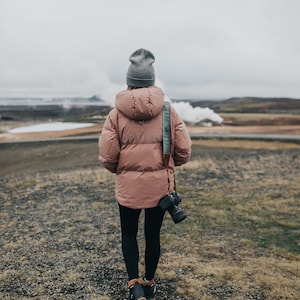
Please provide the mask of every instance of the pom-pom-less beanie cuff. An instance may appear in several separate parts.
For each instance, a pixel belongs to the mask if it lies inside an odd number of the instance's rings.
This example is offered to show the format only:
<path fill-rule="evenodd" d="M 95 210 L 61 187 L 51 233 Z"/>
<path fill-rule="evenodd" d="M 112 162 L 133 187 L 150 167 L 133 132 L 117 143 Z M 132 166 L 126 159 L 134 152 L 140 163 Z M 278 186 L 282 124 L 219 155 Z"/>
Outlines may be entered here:
<path fill-rule="evenodd" d="M 155 81 L 155 74 L 154 69 L 152 64 L 154 63 L 155 59 L 153 54 L 148 50 L 142 48 L 137 50 L 130 56 L 129 60 L 131 63 L 128 69 L 127 76 L 127 85 L 134 87 L 146 87 L 154 85 Z"/>

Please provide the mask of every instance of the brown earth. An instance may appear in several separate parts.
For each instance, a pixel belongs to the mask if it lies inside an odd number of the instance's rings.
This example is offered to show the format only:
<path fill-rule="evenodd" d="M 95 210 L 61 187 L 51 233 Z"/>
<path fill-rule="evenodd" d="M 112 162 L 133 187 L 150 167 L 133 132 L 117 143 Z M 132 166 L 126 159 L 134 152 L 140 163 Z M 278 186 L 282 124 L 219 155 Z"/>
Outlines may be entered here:
<path fill-rule="evenodd" d="M 300 134 L 300 126 L 298 125 L 293 125 L 277 126 L 273 125 L 271 126 L 212 126 L 214 127 L 189 126 L 188 128 L 191 133 L 223 133 L 227 134 L 230 133 L 253 134 Z"/>
<path fill-rule="evenodd" d="M 7 132 L 0 134 L 0 142 L 7 141 L 11 141 L 32 140 L 45 140 L 49 139 L 65 137 L 72 136 L 80 136 L 93 135 L 97 135 L 101 132 L 102 124 L 95 124 L 95 125 L 88 127 L 76 129 L 67 130 L 55 131 L 44 132 L 22 133 L 11 133 Z"/>
<path fill-rule="evenodd" d="M 1 164 L 0 176 L 14 174 L 16 177 L 20 173 L 43 171 L 44 167 L 46 171 L 57 170 L 62 170 L 66 168 L 79 167 L 84 167 L 90 164 L 97 164 L 97 154 L 94 152 L 97 147 L 97 140 L 102 128 L 102 124 L 96 124 L 93 126 L 83 128 L 68 130 L 45 132 L 23 133 L 4 133 L 0 134 L 0 160 Z M 212 127 L 196 126 L 188 126 L 189 133 L 203 133 L 207 134 L 214 133 L 222 133 L 226 134 L 231 133 L 253 133 L 264 134 L 268 133 L 285 134 L 300 134 L 300 126 L 216 126 Z M 220 147 L 220 145 L 227 147 L 254 147 L 259 144 L 262 148 L 277 147 L 280 145 L 291 145 L 286 143 L 269 143 L 265 142 L 256 143 L 252 141 L 231 141 L 230 143 L 218 141 L 217 146 L 213 140 L 206 140 L 203 145 L 210 145 Z M 74 140 L 62 142 L 58 139 L 67 137 L 74 137 Z M 83 142 L 75 138 L 77 137 L 87 137 L 92 140 Z M 25 143 L 20 144 L 18 141 L 37 141 L 32 145 Z M 16 145 L 6 145 L 6 142 L 16 142 Z M 53 142 L 47 144 L 47 140 Z"/>
<path fill-rule="evenodd" d="M 300 125 L 268 126 L 215 126 L 211 127 L 199 126 L 188 126 L 189 133 L 222 133 L 227 134 L 231 133 L 256 134 L 300 134 Z M 6 132 L 0 134 L 0 142 L 7 141 L 32 140 L 39 140 L 76 136 L 96 136 L 100 133 L 102 128 L 102 124 L 94 124 L 96 125 L 84 128 L 68 130 L 57 131 L 47 132 L 25 133 L 10 133 Z"/>
<path fill-rule="evenodd" d="M 184 199 L 182 205 L 188 216 L 187 220 L 175 226 L 167 215 L 162 230 L 162 257 L 157 271 L 158 293 L 156 299 L 201 299 L 205 300 L 242 299 L 300 299 L 299 268 L 300 253 L 299 234 L 299 208 L 300 144 L 275 142 L 199 140 L 193 142 L 193 156 L 191 162 L 177 170 L 178 186 Z M 118 213 L 114 195 L 114 176 L 98 165 L 97 139 L 82 140 L 0 143 L 0 299 L 89 299 L 94 300 L 127 299 L 126 276 L 121 252 Z M 143 235 L 141 226 L 139 233 L 139 241 L 141 248 L 141 273 L 143 269 Z"/>

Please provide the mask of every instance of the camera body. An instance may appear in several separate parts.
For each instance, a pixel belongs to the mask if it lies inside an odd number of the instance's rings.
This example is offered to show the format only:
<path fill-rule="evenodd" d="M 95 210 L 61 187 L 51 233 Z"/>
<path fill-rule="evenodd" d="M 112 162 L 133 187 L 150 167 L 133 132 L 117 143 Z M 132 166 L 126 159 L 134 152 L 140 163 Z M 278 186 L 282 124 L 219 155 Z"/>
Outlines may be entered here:
<path fill-rule="evenodd" d="M 179 223 L 184 220 L 187 216 L 186 215 L 180 206 L 178 205 L 181 201 L 181 196 L 176 192 L 177 191 L 173 192 L 169 195 L 167 195 L 160 199 L 159 204 L 160 208 L 165 211 L 168 210 L 175 224 Z"/>

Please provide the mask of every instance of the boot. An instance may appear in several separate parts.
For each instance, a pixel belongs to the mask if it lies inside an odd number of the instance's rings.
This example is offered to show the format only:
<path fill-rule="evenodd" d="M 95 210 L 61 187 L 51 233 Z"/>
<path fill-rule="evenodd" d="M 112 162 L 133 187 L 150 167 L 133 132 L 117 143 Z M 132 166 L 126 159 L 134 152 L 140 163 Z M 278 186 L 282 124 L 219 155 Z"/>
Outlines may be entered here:
<path fill-rule="evenodd" d="M 143 287 L 138 281 L 140 280 L 136 279 L 133 279 L 128 282 L 129 292 L 129 300 L 147 300 L 144 293 Z"/>
<path fill-rule="evenodd" d="M 145 295 L 147 298 L 151 298 L 155 295 L 157 288 L 153 278 L 151 281 L 146 280 L 145 276 L 141 277 L 143 278 L 139 278 L 139 282 L 143 287 Z"/>

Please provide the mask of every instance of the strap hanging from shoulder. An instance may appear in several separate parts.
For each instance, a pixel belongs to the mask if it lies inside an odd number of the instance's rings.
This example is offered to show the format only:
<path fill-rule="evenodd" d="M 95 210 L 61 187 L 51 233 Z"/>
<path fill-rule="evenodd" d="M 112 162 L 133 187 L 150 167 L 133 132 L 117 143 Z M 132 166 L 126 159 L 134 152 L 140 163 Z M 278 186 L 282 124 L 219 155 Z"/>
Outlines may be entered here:
<path fill-rule="evenodd" d="M 163 110 L 163 123 L 162 121 L 163 129 L 163 154 L 164 162 L 167 169 L 170 157 L 170 102 L 165 101 L 164 103 Z"/>

